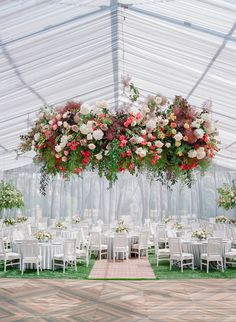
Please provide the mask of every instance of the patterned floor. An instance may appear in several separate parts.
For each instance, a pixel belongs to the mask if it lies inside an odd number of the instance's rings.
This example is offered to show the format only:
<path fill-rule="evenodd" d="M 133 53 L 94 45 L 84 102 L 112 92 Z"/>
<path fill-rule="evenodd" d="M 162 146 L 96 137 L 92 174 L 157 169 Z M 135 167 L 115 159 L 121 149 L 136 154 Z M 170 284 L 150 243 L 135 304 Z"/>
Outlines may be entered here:
<path fill-rule="evenodd" d="M 7 322 L 15 321 L 22 322 L 61 321 L 65 322 L 69 321 L 126 322 L 146 322 L 150 321 L 169 322 L 236 322 L 236 280 L 211 280 L 161 281 L 96 281 L 54 280 L 0 279 L 0 321 Z"/>
<path fill-rule="evenodd" d="M 132 278 L 142 279 L 140 278 L 149 279 L 155 279 L 155 276 L 149 262 L 147 258 L 143 258 L 139 260 L 137 259 L 123 260 L 112 262 L 114 261 L 101 260 L 96 261 L 90 274 L 89 278 Z"/>

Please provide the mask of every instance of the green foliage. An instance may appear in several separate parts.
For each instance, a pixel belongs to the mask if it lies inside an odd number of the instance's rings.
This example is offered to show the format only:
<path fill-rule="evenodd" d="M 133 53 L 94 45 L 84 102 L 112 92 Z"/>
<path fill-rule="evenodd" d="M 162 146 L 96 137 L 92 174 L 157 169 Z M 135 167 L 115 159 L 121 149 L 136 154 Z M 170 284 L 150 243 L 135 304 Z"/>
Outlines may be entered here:
<path fill-rule="evenodd" d="M 15 188 L 12 184 L 2 181 L 0 183 L 0 212 L 4 209 L 20 208 L 24 207 L 24 205 L 23 196 L 21 192 Z"/>

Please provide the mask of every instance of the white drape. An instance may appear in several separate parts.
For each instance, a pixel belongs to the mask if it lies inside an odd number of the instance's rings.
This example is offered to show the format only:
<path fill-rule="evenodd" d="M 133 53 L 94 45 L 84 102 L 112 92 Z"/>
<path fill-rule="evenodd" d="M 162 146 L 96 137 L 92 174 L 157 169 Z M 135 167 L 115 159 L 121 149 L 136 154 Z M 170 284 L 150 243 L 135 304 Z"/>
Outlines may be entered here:
<path fill-rule="evenodd" d="M 26 167 L 21 169 L 4 172 L 3 177 L 6 181 L 11 181 L 24 193 L 25 203 L 24 213 L 29 216 L 34 215 L 36 207 L 42 209 L 43 216 L 51 218 L 63 218 L 68 216 L 72 216 L 78 213 L 83 218 L 85 209 L 98 209 L 98 215 L 105 223 L 109 223 L 120 216 L 130 215 L 137 224 L 143 222 L 145 218 L 151 217 L 156 220 L 164 215 L 174 215 L 178 216 L 190 214 L 194 214 L 198 217 L 206 218 L 225 213 L 224 210 L 217 207 L 217 193 L 216 188 L 221 186 L 225 183 L 229 183 L 236 178 L 236 172 L 217 167 L 212 168 L 205 176 L 197 175 L 195 184 L 189 189 L 178 183 L 170 191 L 159 182 L 151 182 L 144 174 L 136 177 L 126 173 L 120 174 L 119 179 L 110 190 L 108 188 L 109 184 L 105 178 L 101 178 L 95 173 L 88 172 L 84 173 L 83 179 L 74 176 L 68 182 L 58 176 L 49 184 L 46 197 L 42 196 L 39 191 L 39 186 L 40 174 L 35 171 L 36 167 Z M 236 215 L 236 210 L 227 211 L 227 216 L 231 217 Z M 16 212 L 13 209 L 9 214 Z"/>

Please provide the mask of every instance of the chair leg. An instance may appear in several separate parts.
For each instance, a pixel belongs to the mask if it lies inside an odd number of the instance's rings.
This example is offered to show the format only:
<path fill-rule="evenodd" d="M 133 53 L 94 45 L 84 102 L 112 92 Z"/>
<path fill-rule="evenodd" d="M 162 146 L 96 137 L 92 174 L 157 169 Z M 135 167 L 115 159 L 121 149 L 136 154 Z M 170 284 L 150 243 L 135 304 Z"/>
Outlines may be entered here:
<path fill-rule="evenodd" d="M 37 260 L 36 264 L 37 268 L 37 275 L 39 275 L 39 262 Z"/>
<path fill-rule="evenodd" d="M 54 260 L 53 258 L 52 266 L 53 272 L 54 270 Z"/>
<path fill-rule="evenodd" d="M 181 260 L 181 271 L 183 274 L 183 260 Z"/>
<path fill-rule="evenodd" d="M 24 261 L 21 266 L 21 275 L 23 275 L 24 269 Z"/>
<path fill-rule="evenodd" d="M 221 264 L 222 272 L 224 272 L 223 260 L 221 258 Z"/>
<path fill-rule="evenodd" d="M 172 260 L 170 258 L 170 271 L 172 268 Z"/>
<path fill-rule="evenodd" d="M 157 255 L 157 268 L 159 265 L 159 257 Z"/>
<path fill-rule="evenodd" d="M 200 259 L 200 268 L 202 271 L 202 259 Z"/>
<path fill-rule="evenodd" d="M 65 273 L 65 261 L 63 259 L 63 273 Z"/>
<path fill-rule="evenodd" d="M 207 259 L 207 273 L 209 273 L 209 261 Z"/>
<path fill-rule="evenodd" d="M 4 272 L 6 272 L 6 258 L 4 261 Z"/>
<path fill-rule="evenodd" d="M 75 262 L 75 270 L 77 273 L 77 263 L 76 258 L 74 262 Z"/>
<path fill-rule="evenodd" d="M 194 270 L 194 259 L 192 257 L 192 270 Z"/>
<path fill-rule="evenodd" d="M 101 260 L 101 249 L 99 252 L 99 260 Z"/>

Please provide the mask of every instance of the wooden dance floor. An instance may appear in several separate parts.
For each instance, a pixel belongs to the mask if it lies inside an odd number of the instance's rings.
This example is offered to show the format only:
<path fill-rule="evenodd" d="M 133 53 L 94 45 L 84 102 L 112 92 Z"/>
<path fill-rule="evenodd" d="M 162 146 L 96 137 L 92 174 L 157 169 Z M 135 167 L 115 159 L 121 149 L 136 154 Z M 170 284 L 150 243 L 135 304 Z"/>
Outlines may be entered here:
<path fill-rule="evenodd" d="M 107 322 L 118 321 L 122 322 L 137 321 L 151 321 L 170 322 L 174 321 L 199 322 L 207 321 L 222 322 L 236 321 L 236 280 L 207 280 L 157 281 L 95 281 L 28 279 L 0 279 L 0 321 L 6 322 L 15 321 L 25 321 L 36 322 L 45 321 L 96 321 Z"/>

